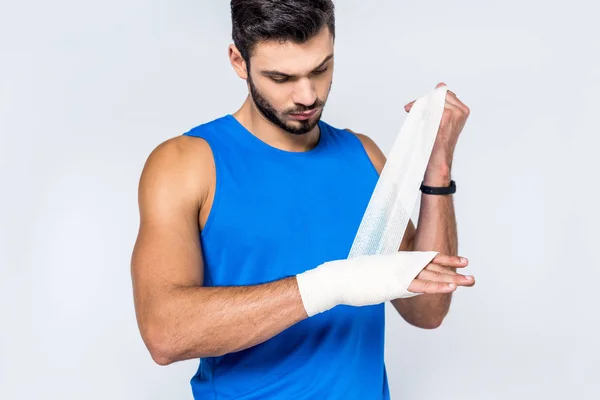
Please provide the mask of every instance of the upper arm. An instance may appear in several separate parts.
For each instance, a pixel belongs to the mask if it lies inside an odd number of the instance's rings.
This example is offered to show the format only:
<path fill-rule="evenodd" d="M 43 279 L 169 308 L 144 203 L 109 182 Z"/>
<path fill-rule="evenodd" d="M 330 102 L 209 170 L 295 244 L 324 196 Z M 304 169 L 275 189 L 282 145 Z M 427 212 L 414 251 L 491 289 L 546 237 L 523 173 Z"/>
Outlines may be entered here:
<path fill-rule="evenodd" d="M 203 140 L 182 136 L 168 141 L 157 147 L 148 158 L 140 179 L 138 197 L 140 217 L 140 225 L 131 260 L 131 269 L 135 306 L 139 324 L 143 324 L 159 306 L 173 288 L 184 286 L 201 286 L 203 282 L 203 262 L 199 234 L 198 217 L 200 208 L 207 190 L 207 161 L 213 162 L 207 145 Z"/>
<path fill-rule="evenodd" d="M 345 129 L 354 134 L 361 142 L 371 162 L 380 175 L 386 162 L 386 158 L 384 154 L 374 141 L 369 137 L 363 134 L 353 132 L 349 129 Z M 409 221 L 399 249 L 401 251 L 407 251 L 411 250 L 415 235 L 416 229 L 411 219 Z"/>

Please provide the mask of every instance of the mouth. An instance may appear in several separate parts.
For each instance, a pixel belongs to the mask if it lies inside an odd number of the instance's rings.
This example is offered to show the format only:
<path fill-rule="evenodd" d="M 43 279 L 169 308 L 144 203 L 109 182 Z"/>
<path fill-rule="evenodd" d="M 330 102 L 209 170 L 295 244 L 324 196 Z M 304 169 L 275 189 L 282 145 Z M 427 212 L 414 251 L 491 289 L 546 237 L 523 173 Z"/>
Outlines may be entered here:
<path fill-rule="evenodd" d="M 309 119 L 315 115 L 318 112 L 319 108 L 317 108 L 303 113 L 299 113 L 289 114 L 293 119 L 300 120 L 305 120 Z"/>

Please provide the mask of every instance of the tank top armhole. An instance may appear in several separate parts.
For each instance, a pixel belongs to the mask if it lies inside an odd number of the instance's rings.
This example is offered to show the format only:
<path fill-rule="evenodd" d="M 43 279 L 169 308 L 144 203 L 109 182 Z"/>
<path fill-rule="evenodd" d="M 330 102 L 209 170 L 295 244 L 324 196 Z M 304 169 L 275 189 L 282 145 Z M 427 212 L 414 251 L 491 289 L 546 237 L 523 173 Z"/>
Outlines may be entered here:
<path fill-rule="evenodd" d="M 341 130 L 345 136 L 350 138 L 347 140 L 353 141 L 357 147 L 357 151 L 369 165 L 372 170 L 376 176 L 379 176 L 379 173 L 375 167 L 366 150 L 362 142 L 356 134 L 346 129 Z"/>
<path fill-rule="evenodd" d="M 219 178 L 221 170 L 219 154 L 217 150 L 217 147 L 209 137 L 210 135 L 199 134 L 187 132 L 182 135 L 198 138 L 205 141 L 210 148 L 215 170 L 215 186 L 212 204 L 203 228 L 200 231 L 200 238 L 205 239 L 212 225 L 217 213 L 220 197 L 222 180 Z"/>

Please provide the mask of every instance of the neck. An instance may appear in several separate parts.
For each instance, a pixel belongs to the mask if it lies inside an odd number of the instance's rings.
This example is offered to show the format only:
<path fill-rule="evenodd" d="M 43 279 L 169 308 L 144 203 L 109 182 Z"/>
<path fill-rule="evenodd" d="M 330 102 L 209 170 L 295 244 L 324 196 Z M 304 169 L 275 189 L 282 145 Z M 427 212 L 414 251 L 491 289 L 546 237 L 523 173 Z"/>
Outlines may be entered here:
<path fill-rule="evenodd" d="M 308 151 L 312 149 L 317 145 L 320 135 L 319 127 L 317 126 L 308 133 L 300 135 L 290 134 L 272 123 L 264 117 L 256 107 L 249 96 L 239 110 L 232 114 L 248 131 L 261 140 L 271 146 L 285 151 L 296 152 Z"/>

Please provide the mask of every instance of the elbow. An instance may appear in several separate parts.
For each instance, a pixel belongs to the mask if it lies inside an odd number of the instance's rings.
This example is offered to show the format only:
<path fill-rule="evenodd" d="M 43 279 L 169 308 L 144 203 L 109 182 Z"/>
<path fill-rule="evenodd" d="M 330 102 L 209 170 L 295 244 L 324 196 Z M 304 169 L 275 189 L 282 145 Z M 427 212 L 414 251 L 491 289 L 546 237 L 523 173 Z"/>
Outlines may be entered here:
<path fill-rule="evenodd" d="M 427 330 L 433 330 L 438 328 L 442 326 L 443 321 L 443 317 L 438 319 L 429 319 L 421 321 L 413 321 L 412 325 L 419 328 Z"/>
<path fill-rule="evenodd" d="M 177 361 L 170 352 L 161 349 L 155 348 L 156 349 L 149 348 L 150 354 L 152 359 L 157 365 L 162 366 L 167 366 Z"/>
<path fill-rule="evenodd" d="M 403 315 L 406 322 L 415 327 L 428 330 L 433 330 L 439 328 L 442 324 L 445 318 L 445 314 L 443 315 L 422 315 L 418 316 L 408 315 Z"/>
<path fill-rule="evenodd" d="M 160 366 L 167 366 L 177 361 L 178 361 L 177 353 L 175 350 L 174 341 L 171 339 L 169 334 L 164 329 L 157 327 L 148 327 L 142 330 L 142 337 L 153 361 Z"/>
<path fill-rule="evenodd" d="M 228 353 L 229 350 L 215 346 L 210 346 L 210 341 L 204 340 L 200 343 L 190 343 L 183 345 L 186 341 L 182 337 L 178 336 L 171 330 L 167 329 L 161 324 L 156 324 L 159 326 L 150 326 L 143 330 L 142 337 L 153 361 L 160 366 L 167 366 L 176 362 L 194 358 L 213 357 L 220 356 Z M 199 334 L 198 337 L 203 337 L 203 334 Z"/>

